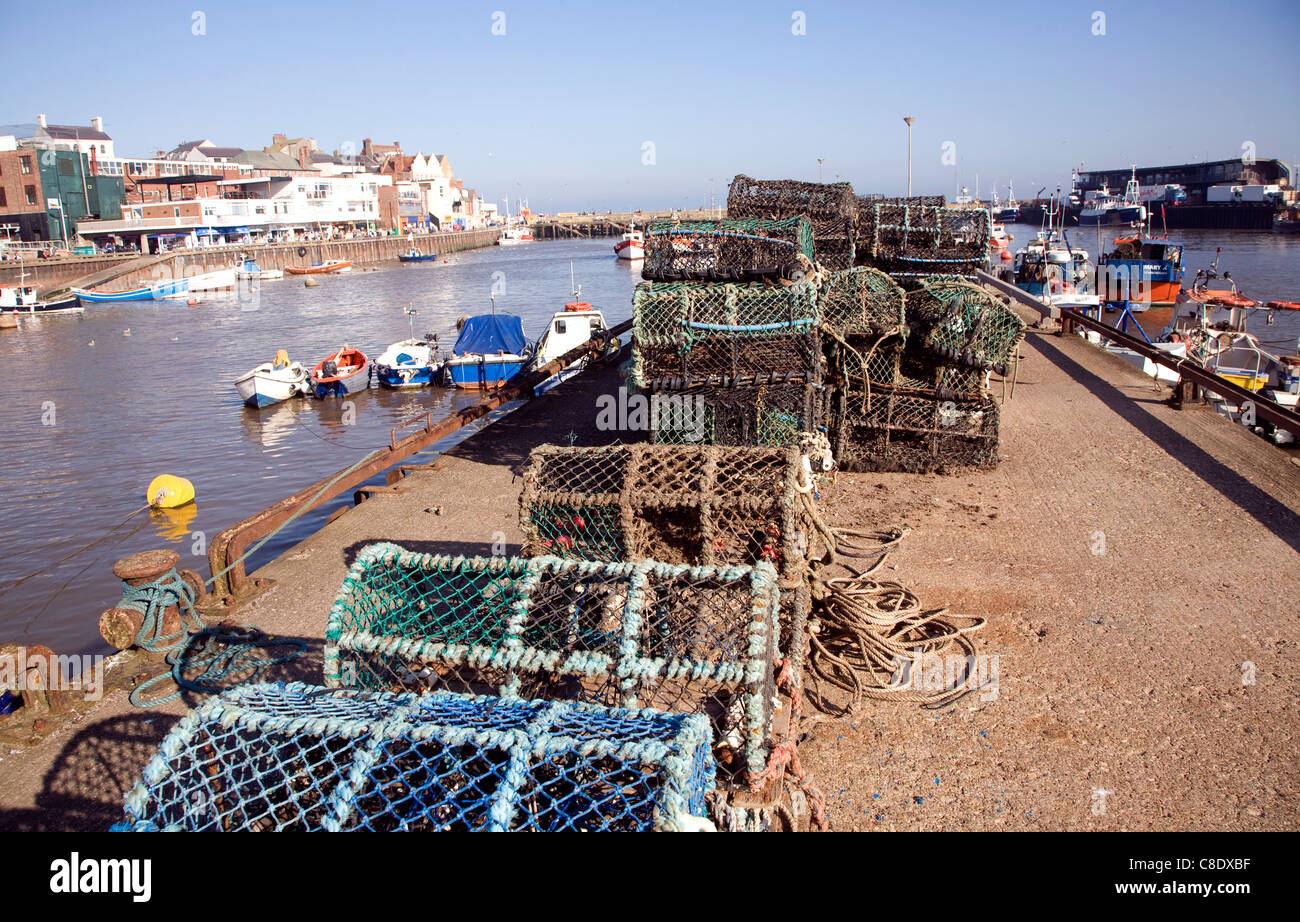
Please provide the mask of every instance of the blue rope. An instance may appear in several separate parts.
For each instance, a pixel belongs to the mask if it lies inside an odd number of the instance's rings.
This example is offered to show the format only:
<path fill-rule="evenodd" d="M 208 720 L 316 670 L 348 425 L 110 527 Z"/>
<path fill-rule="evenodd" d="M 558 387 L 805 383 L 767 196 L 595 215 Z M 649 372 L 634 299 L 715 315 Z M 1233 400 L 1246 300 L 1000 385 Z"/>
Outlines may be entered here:
<path fill-rule="evenodd" d="M 155 651 L 172 647 L 192 629 L 201 629 L 204 624 L 194 608 L 194 591 L 173 568 L 152 582 L 138 586 L 132 586 L 123 581 L 123 595 L 118 607 L 137 611 L 143 615 L 143 621 L 136 637 L 136 644 L 146 650 Z M 181 620 L 181 630 L 171 634 L 164 634 L 164 612 L 173 605 L 178 607 Z"/>
<path fill-rule="evenodd" d="M 252 678 L 258 678 L 264 668 L 288 662 L 306 651 L 306 642 L 296 639 L 277 639 L 251 627 L 231 627 L 215 626 L 189 635 L 183 643 L 167 654 L 166 661 L 171 666 L 170 670 L 144 682 L 131 691 L 130 700 L 135 707 L 146 708 L 158 706 L 177 699 L 186 691 L 204 694 L 215 694 L 239 683 L 230 676 L 252 671 Z M 144 691 L 168 678 L 178 686 L 175 692 L 165 697 L 147 700 L 143 696 Z M 277 647 L 285 646 L 298 648 L 283 655 L 258 658 L 250 655 L 253 650 Z M 185 674 L 196 670 L 198 674 L 188 679 Z"/>

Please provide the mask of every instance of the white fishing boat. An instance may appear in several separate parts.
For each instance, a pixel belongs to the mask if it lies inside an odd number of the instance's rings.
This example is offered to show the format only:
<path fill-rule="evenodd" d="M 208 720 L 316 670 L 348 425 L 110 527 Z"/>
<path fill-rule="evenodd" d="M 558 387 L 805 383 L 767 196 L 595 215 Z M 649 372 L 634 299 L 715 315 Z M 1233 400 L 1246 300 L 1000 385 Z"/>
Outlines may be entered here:
<path fill-rule="evenodd" d="M 278 403 L 295 396 L 311 394 L 312 385 L 306 368 L 296 361 L 289 361 L 286 350 L 280 350 L 273 361 L 261 364 L 236 379 L 235 386 L 240 397 L 247 406 L 258 408 Z"/>
<path fill-rule="evenodd" d="M 581 299 L 581 287 L 574 286 L 572 280 L 573 267 L 571 262 L 571 301 L 554 314 L 536 346 L 533 363 L 534 368 L 542 367 L 594 338 L 605 339 L 603 355 L 610 356 L 617 353 L 620 347 L 618 339 L 607 336 L 608 326 L 602 312 Z M 588 364 L 585 358 L 567 366 L 535 387 L 535 393 L 542 394 L 579 373 Z"/>
<path fill-rule="evenodd" d="M 533 241 L 533 237 L 525 224 L 521 223 L 517 225 L 513 224 L 510 215 L 508 198 L 506 204 L 506 225 L 497 241 L 498 245 L 513 245 Z"/>
<path fill-rule="evenodd" d="M 629 232 L 623 235 L 619 243 L 615 245 L 614 250 L 617 258 L 630 260 L 645 259 L 645 240 L 644 233 L 632 227 Z"/>

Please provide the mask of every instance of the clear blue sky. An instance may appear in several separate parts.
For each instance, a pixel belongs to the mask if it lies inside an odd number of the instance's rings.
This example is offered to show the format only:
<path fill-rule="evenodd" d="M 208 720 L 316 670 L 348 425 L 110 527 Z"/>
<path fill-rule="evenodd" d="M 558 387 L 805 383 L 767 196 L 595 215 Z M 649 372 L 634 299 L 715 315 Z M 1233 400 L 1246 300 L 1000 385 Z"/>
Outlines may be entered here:
<path fill-rule="evenodd" d="M 489 198 L 527 196 L 536 211 L 694 205 L 708 201 L 710 178 L 720 199 L 732 174 L 815 179 L 823 156 L 825 179 L 846 178 L 861 192 L 901 193 L 906 185 L 905 115 L 917 116 L 913 137 L 914 192 L 955 194 L 956 186 L 1014 182 L 1021 198 L 1068 180 L 1071 165 L 1104 168 L 1240 156 L 1243 142 L 1254 141 L 1258 156 L 1300 162 L 1300 2 L 1296 0 L 1133 2 L 824 3 L 811 0 L 670 3 L 636 0 L 573 3 L 231 2 L 213 0 L 26 3 L 0 0 L 6 46 L 0 125 L 33 122 L 38 111 L 54 123 L 83 124 L 101 114 L 120 154 L 143 155 L 203 136 L 221 145 L 261 148 L 274 133 L 315 137 L 326 151 L 366 138 L 449 155 L 458 175 Z M 793 35 L 794 11 L 803 11 L 807 34 Z M 206 34 L 193 35 L 194 11 L 205 13 Z M 1096 10 L 1106 13 L 1105 35 L 1093 35 Z M 493 35 L 494 11 L 504 12 L 505 35 Z M 654 143 L 655 165 L 642 164 L 646 141 Z M 956 165 L 943 164 L 944 142 L 952 142 Z"/>

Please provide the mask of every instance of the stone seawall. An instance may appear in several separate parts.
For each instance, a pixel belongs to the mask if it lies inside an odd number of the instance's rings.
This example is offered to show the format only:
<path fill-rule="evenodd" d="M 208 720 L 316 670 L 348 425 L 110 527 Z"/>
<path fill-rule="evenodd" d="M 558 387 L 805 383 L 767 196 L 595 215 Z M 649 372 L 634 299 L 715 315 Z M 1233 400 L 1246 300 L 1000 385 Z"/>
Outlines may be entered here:
<path fill-rule="evenodd" d="M 330 259 L 348 259 L 355 265 L 368 265 L 394 260 L 413 246 L 423 253 L 446 253 L 492 246 L 500 235 L 499 229 L 416 235 L 413 241 L 397 236 L 328 241 L 308 241 L 266 245 L 239 245 L 177 251 L 162 258 L 109 256 L 81 257 L 50 261 L 24 262 L 24 284 L 35 284 L 44 292 L 73 285 L 80 287 L 102 286 L 106 290 L 124 290 L 142 283 L 198 274 L 238 266 L 241 256 L 253 257 L 263 269 L 283 269 L 289 266 L 304 266 Z M 18 285 L 20 270 L 18 264 L 0 265 L 0 285 Z"/>

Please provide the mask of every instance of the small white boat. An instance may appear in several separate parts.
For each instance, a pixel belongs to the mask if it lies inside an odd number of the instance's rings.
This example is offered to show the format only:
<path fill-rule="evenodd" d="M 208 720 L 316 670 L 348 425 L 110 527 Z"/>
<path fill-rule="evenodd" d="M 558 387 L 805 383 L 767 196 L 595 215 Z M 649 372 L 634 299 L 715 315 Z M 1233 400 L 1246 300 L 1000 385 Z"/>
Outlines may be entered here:
<path fill-rule="evenodd" d="M 284 275 L 284 270 L 262 269 L 255 260 L 250 258 L 245 260 L 240 268 L 235 271 L 236 278 L 240 280 L 261 280 L 261 281 L 282 279 Z"/>
<path fill-rule="evenodd" d="M 236 389 L 244 403 L 251 407 L 259 408 L 281 402 L 294 396 L 311 394 L 312 385 L 306 368 L 296 361 L 290 363 L 286 351 L 280 350 L 274 361 L 261 364 L 235 380 Z"/>
<path fill-rule="evenodd" d="M 189 293 L 233 290 L 236 286 L 236 269 L 230 268 L 188 277 L 188 289 Z"/>
<path fill-rule="evenodd" d="M 417 312 L 408 306 L 405 311 L 409 319 L 411 334 L 410 338 L 390 345 L 375 361 L 376 374 L 380 385 L 392 389 L 423 387 L 434 384 L 443 367 L 436 359 L 438 339 L 436 333 L 421 339 L 414 336 L 414 318 Z"/>

